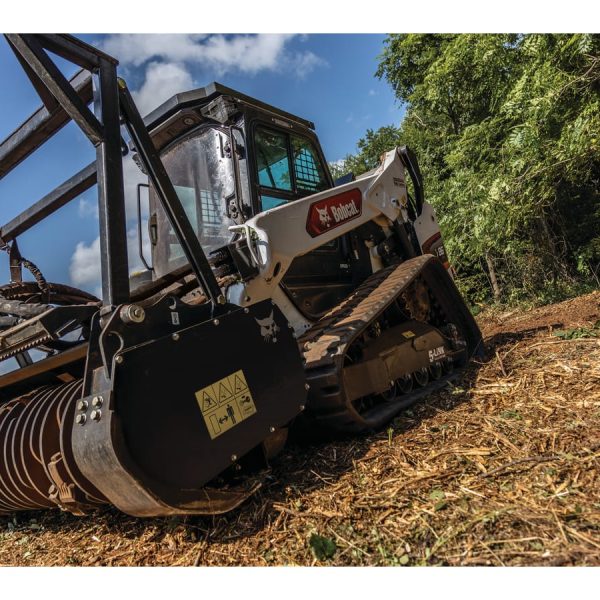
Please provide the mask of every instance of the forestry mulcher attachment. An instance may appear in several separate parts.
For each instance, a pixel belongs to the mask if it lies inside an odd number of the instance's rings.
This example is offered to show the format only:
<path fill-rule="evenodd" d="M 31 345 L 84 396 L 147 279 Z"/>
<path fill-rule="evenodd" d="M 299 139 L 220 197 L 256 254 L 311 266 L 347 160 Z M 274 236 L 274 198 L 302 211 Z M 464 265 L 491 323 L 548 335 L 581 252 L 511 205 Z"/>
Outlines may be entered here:
<path fill-rule="evenodd" d="M 0 512 L 57 507 L 81 515 L 101 504 L 112 504 L 130 515 L 213 514 L 234 509 L 260 485 L 261 466 L 285 445 L 288 428 L 301 417 L 303 428 L 353 432 L 380 428 L 411 402 L 441 386 L 480 349 L 481 336 L 452 280 L 433 209 L 425 202 L 417 159 L 407 147 L 390 150 L 372 172 L 334 184 L 311 123 L 218 84 L 176 95 L 142 120 L 124 81 L 117 78 L 116 60 L 69 35 L 5 35 L 44 105 L 0 145 L 0 174 L 2 178 L 72 119 L 97 149 L 95 161 L 0 228 L 0 242 L 10 259 L 10 283 L 0 287 L 0 360 L 14 362 L 15 369 L 0 376 Z M 102 300 L 66 285 L 46 282 L 41 270 L 20 254 L 16 238 L 95 184 L 98 190 Z M 129 273 L 123 161 L 133 159 L 147 182 L 137 185 L 141 271 Z M 48 51 L 82 68 L 69 82 L 50 58 Z M 145 212 L 152 256 L 144 255 L 141 239 Z M 23 266 L 34 275 L 24 282 Z"/>

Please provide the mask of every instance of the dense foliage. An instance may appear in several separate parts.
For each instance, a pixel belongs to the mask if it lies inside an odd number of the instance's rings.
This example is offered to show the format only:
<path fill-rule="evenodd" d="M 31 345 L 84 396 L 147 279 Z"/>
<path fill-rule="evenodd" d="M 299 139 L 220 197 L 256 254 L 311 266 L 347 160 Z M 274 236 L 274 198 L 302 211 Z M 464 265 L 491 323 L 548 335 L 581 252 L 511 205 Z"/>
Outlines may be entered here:
<path fill-rule="evenodd" d="M 368 134 L 358 143 L 359 152 L 337 167 L 338 173 L 351 170 L 357 174 L 373 167 L 382 151 L 400 143 L 410 145 L 418 155 L 425 181 L 426 196 L 437 211 L 451 259 L 458 271 L 461 284 L 474 302 L 492 297 L 507 302 L 523 299 L 551 300 L 600 283 L 600 35 L 475 35 L 467 34 L 449 35 L 393 34 L 386 39 L 377 75 L 388 80 L 407 112 L 400 127 L 389 126 Z"/>

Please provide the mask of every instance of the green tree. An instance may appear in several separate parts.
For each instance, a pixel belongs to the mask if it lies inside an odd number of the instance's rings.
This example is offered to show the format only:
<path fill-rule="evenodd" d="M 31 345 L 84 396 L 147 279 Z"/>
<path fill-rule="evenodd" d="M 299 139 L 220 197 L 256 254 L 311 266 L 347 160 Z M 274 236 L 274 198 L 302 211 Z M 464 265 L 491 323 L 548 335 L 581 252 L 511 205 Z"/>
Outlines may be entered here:
<path fill-rule="evenodd" d="M 368 129 L 364 137 L 359 140 L 357 144 L 358 152 L 354 155 L 348 155 L 341 161 L 329 164 L 334 180 L 349 173 L 353 173 L 356 176 L 366 172 L 376 167 L 379 162 L 382 155 L 386 152 L 401 144 L 401 134 L 400 129 L 392 125 L 387 125 L 375 131 Z"/>
<path fill-rule="evenodd" d="M 425 180 L 427 198 L 437 210 L 452 261 L 460 273 L 462 285 L 475 301 L 493 295 L 502 300 L 538 297 L 552 299 L 578 282 L 599 284 L 600 259 L 600 157 L 598 139 L 600 128 L 600 35 L 447 35 L 393 34 L 385 42 L 377 74 L 388 81 L 407 110 L 400 128 L 369 133 L 359 142 L 359 152 L 345 162 L 363 170 L 371 169 L 382 146 L 407 144 L 417 152 Z"/>

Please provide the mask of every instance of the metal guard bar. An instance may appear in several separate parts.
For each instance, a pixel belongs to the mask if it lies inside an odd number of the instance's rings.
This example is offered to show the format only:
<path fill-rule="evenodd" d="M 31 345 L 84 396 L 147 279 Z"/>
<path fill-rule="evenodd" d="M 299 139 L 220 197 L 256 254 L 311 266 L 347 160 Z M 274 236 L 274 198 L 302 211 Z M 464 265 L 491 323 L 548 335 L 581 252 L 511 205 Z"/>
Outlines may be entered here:
<path fill-rule="evenodd" d="M 45 105 L 0 145 L 0 177 L 7 173 L 48 139 L 70 120 L 75 121 L 97 149 L 97 159 L 0 229 L 0 238 L 7 242 L 34 225 L 96 183 L 99 189 L 100 227 L 103 297 L 104 304 L 115 305 L 130 301 L 129 287 L 120 128 L 121 116 L 142 159 L 192 269 L 214 306 L 227 304 L 197 236 L 177 195 L 140 114 L 124 82 L 116 77 L 116 60 L 72 36 L 52 34 L 6 34 L 9 44 Z M 68 82 L 47 54 L 47 49 L 92 72 L 95 77 L 94 113 L 87 108 L 91 89 L 88 78 L 78 74 Z"/>

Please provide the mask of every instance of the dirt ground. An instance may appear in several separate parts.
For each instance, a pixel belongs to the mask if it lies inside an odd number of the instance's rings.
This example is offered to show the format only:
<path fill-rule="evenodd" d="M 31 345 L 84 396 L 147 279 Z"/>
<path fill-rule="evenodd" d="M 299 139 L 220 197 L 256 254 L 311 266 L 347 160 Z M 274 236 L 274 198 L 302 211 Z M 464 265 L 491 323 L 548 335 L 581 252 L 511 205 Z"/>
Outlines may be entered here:
<path fill-rule="evenodd" d="M 484 333 L 488 357 L 481 363 L 475 364 L 453 385 L 404 412 L 389 430 L 357 438 L 288 449 L 274 463 L 266 483 L 257 495 L 228 516 L 210 517 L 135 519 L 110 508 L 81 519 L 58 511 L 26 513 L 0 518 L 0 564 L 5 565 L 472 565 L 600 565 L 600 329 L 594 326 L 600 317 L 600 291 L 576 299 L 526 312 L 485 312 L 477 318 Z"/>

